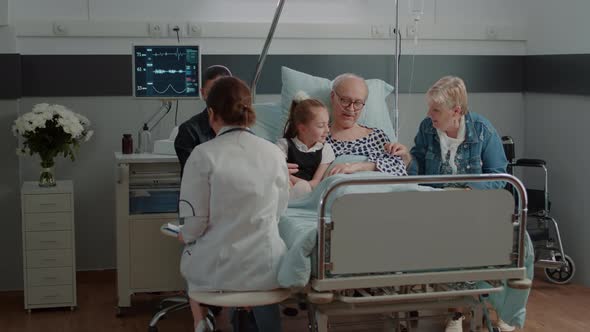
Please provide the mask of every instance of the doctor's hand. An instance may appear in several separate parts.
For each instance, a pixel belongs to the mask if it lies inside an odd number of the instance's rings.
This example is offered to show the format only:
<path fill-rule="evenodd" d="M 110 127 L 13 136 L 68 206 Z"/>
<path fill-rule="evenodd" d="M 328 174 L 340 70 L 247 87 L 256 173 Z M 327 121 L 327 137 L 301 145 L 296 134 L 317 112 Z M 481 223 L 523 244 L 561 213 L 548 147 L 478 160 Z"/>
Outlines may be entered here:
<path fill-rule="evenodd" d="M 179 232 L 177 238 L 182 244 L 185 244 L 185 242 L 183 238 L 182 233 Z"/>
<path fill-rule="evenodd" d="M 288 170 L 290 175 L 297 173 L 299 171 L 298 164 L 292 163 L 287 163 Z"/>
<path fill-rule="evenodd" d="M 384 146 L 385 151 L 389 154 L 394 156 L 398 156 L 401 157 L 406 167 L 408 166 L 412 159 L 408 149 L 405 145 L 395 142 L 397 143 L 386 143 Z"/>

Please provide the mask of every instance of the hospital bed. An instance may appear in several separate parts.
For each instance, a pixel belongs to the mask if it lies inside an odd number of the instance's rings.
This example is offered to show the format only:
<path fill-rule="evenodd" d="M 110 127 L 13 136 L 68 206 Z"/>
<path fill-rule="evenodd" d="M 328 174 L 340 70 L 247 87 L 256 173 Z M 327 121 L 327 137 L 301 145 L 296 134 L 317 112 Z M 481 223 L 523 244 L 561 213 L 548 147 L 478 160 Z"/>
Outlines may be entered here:
<path fill-rule="evenodd" d="M 471 331 L 481 330 L 482 317 L 487 315 L 485 299 L 488 294 L 502 291 L 507 279 L 509 287 L 522 288 L 530 287 L 530 281 L 526 280 L 523 249 L 526 225 L 526 193 L 518 178 L 505 174 L 470 176 L 392 177 L 372 173 L 331 177 L 320 184 L 320 191 L 303 202 L 295 202 L 279 223 L 280 231 L 289 249 L 281 265 L 279 280 L 284 287 L 294 288 L 308 304 L 310 331 L 328 331 L 330 316 L 341 316 L 378 314 L 392 327 L 401 330 L 401 322 L 411 318 L 395 313 L 456 307 L 471 308 Z M 518 208 L 510 192 L 506 190 L 440 190 L 416 184 L 471 182 L 475 181 L 505 181 L 513 185 L 518 193 Z M 317 206 L 308 203 L 318 201 Z M 318 212 L 309 211 L 316 207 Z"/>
<path fill-rule="evenodd" d="M 293 201 L 279 223 L 279 231 L 289 250 L 281 262 L 278 278 L 281 287 L 293 289 L 300 299 L 308 303 L 311 331 L 328 331 L 328 317 L 373 314 L 383 317 L 386 323 L 399 328 L 400 321 L 411 318 L 394 314 L 421 310 L 420 318 L 425 318 L 422 312 L 457 307 L 471 308 L 474 316 L 471 322 L 473 332 L 481 328 L 482 316 L 486 315 L 486 296 L 503 292 L 508 285 L 517 288 L 530 287 L 524 263 L 524 243 L 526 224 L 526 191 L 519 180 L 507 174 L 423 177 L 393 177 L 376 172 L 365 172 L 348 175 L 329 176 L 309 195 L 298 201 Z M 314 91 L 319 97 L 329 95 L 329 80 L 282 68 L 283 84 L 282 103 L 256 104 L 257 122 L 252 129 L 257 135 L 274 142 L 280 137 L 286 116 L 284 104 L 290 99 L 289 95 L 303 86 Z M 389 120 L 382 91 L 390 91 L 383 82 L 368 82 L 370 92 L 365 111 L 358 122 L 366 126 L 382 128 L 394 141 L 395 132 Z M 517 199 L 508 190 L 441 190 L 419 184 L 479 182 L 477 181 L 505 181 L 515 186 Z M 351 156 L 341 156 L 334 163 L 360 161 Z"/>

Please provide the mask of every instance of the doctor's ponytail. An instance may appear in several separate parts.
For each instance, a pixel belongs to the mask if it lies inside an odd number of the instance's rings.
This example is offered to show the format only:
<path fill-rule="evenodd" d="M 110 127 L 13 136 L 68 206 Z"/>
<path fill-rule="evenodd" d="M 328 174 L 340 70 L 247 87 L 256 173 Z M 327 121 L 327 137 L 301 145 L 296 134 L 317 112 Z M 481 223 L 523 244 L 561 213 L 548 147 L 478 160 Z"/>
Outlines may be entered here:
<path fill-rule="evenodd" d="M 209 92 L 207 100 L 207 107 L 213 111 L 214 115 L 220 117 L 226 125 L 250 127 L 255 123 L 256 115 L 252 104 L 252 100 L 250 90 L 246 84 L 241 80 L 234 77 L 223 77 L 214 82 Z"/>

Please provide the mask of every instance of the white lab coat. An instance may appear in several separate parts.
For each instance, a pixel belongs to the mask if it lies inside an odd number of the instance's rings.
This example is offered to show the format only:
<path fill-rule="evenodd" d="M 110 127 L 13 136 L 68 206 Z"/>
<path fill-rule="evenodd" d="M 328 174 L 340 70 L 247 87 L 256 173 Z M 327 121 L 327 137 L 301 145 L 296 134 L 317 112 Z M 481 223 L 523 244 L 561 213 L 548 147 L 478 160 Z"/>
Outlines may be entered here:
<path fill-rule="evenodd" d="M 196 147 L 185 164 L 179 204 L 179 216 L 184 219 L 185 224 L 181 232 L 187 244 L 181 258 L 181 273 L 189 283 L 189 290 L 211 291 L 218 290 L 238 291 L 275 289 L 279 287 L 277 279 L 278 265 L 287 248 L 279 235 L 278 224 L 280 215 L 284 212 L 288 204 L 289 186 L 288 170 L 283 155 L 277 146 L 246 131 L 233 131 L 225 133 L 230 128 L 224 127 L 216 138 Z"/>

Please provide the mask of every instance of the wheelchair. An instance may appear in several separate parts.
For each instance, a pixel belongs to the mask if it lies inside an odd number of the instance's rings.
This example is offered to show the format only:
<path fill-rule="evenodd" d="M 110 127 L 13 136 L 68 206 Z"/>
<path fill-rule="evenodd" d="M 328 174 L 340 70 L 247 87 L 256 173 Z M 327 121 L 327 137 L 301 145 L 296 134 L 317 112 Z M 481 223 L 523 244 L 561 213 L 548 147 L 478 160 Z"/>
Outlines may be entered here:
<path fill-rule="evenodd" d="M 551 282 L 557 284 L 565 284 L 570 282 L 574 276 L 576 269 L 575 264 L 572 258 L 565 254 L 561 238 L 557 221 L 550 216 L 551 203 L 549 199 L 548 180 L 548 171 L 545 161 L 540 159 L 515 159 L 514 147 L 514 143 L 511 137 L 503 135 L 502 139 L 504 150 L 509 163 L 507 169 L 508 173 L 513 174 L 517 168 L 541 168 L 544 178 L 542 189 L 532 189 L 525 185 L 528 198 L 527 231 L 533 243 L 535 258 L 535 266 L 543 268 L 547 279 Z"/>

